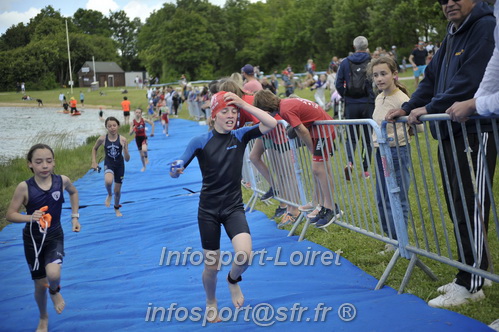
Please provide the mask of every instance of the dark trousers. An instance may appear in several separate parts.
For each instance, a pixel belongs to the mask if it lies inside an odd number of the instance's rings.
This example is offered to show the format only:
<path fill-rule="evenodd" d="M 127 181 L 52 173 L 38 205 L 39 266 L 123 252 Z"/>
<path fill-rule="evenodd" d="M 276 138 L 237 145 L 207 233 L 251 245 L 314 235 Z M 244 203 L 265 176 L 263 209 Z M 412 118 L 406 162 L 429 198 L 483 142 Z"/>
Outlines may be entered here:
<path fill-rule="evenodd" d="M 363 170 L 366 171 L 368 170 L 369 161 L 371 160 L 372 150 L 372 136 L 369 130 L 369 125 L 355 125 L 350 127 L 350 138 L 346 140 L 347 157 L 349 162 L 353 163 L 354 159 L 354 155 L 357 143 L 357 139 L 363 141 L 359 136 L 359 131 L 361 126 L 365 138 L 366 146 L 363 145 L 362 155 L 363 161 Z M 360 104 L 346 103 L 345 108 L 345 119 L 371 119 L 374 111 L 374 104 L 366 103 Z"/>
<path fill-rule="evenodd" d="M 488 228 L 491 200 L 485 174 L 485 164 L 487 166 L 490 177 L 491 185 L 493 180 L 497 155 L 497 149 L 492 132 L 477 134 L 468 134 L 468 138 L 473 169 L 476 179 L 476 189 L 473 183 L 469 165 L 463 136 L 454 137 L 456 149 L 456 154 L 452 152 L 451 140 L 443 140 L 441 148 L 445 159 L 445 166 L 439 156 L 439 161 L 445 196 L 449 214 L 454 223 L 454 229 L 458 250 L 459 261 L 468 265 L 485 270 L 488 268 L 488 254 L 485 247 L 484 238 Z M 484 278 L 459 269 L 456 278 L 456 283 L 467 288 L 472 293 L 479 291 L 483 287 Z M 484 146 L 479 145 L 479 135 L 480 135 Z M 458 183 L 462 182 L 462 193 Z M 449 185 L 450 193 L 445 185 Z M 447 173 L 447 178 L 444 173 L 445 169 Z M 454 209 L 453 214 L 452 205 Z"/>

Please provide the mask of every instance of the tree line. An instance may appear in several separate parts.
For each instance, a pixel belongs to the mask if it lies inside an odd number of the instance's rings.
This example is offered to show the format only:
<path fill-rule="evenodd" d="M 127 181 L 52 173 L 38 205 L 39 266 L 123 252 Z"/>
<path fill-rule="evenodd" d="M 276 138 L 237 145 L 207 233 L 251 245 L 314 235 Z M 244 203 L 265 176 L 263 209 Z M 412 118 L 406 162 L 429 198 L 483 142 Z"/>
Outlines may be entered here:
<path fill-rule="evenodd" d="M 446 22 L 438 2 L 433 0 L 271 0 L 253 3 L 246 0 L 227 0 L 223 7 L 213 5 L 207 0 L 178 0 L 174 3 L 164 3 L 162 8 L 152 13 L 143 24 L 138 18 L 129 18 L 124 11 L 109 12 L 106 17 L 101 12 L 79 8 L 71 17 L 64 17 L 51 6 L 47 6 L 27 24 L 21 23 L 11 26 L 0 38 L 0 90 L 14 90 L 16 82 L 24 81 L 32 89 L 51 89 L 68 83 L 69 76 L 65 26 L 67 20 L 70 39 L 72 72 L 74 77 L 85 61 L 90 61 L 94 55 L 96 61 L 115 61 L 126 71 L 146 70 L 153 76 L 158 76 L 162 82 L 177 81 L 181 74 L 186 74 L 190 80 L 209 79 L 227 75 L 240 69 L 246 63 L 257 65 L 266 73 L 280 71 L 289 64 L 298 72 L 302 72 L 307 59 L 313 58 L 319 70 L 326 69 L 333 55 L 343 57 L 352 51 L 352 40 L 360 34 L 368 38 L 371 51 L 379 46 L 388 49 L 393 45 L 397 46 L 399 55 L 408 56 L 419 39 L 439 42 L 445 34 Z"/>

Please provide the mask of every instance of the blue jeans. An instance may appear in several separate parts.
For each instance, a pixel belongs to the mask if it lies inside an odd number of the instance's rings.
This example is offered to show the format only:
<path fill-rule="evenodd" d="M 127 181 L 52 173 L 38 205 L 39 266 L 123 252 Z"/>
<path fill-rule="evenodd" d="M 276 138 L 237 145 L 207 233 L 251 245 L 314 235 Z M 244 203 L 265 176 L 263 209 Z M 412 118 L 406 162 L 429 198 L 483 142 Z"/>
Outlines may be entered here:
<path fill-rule="evenodd" d="M 394 168 L 394 175 L 396 179 L 396 182 L 400 189 L 399 195 L 405 224 L 407 225 L 409 208 L 408 193 L 410 184 L 409 161 L 409 152 L 407 146 L 402 146 L 398 148 L 394 147 L 390 147 Z M 390 204 L 387 188 L 387 185 L 383 173 L 383 165 L 382 165 L 379 147 L 376 152 L 376 161 L 379 173 L 376 184 L 376 196 L 378 209 L 383 230 L 389 237 L 396 240 L 397 238 L 392 211 Z"/>

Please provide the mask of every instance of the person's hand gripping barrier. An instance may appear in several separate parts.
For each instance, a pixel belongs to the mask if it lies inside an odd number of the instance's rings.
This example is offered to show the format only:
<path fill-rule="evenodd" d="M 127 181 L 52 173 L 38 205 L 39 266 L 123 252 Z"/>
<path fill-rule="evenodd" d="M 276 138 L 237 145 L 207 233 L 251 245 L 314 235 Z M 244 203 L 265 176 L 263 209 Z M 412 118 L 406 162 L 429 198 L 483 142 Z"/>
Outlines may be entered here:
<path fill-rule="evenodd" d="M 182 160 L 176 160 L 171 163 L 167 164 L 170 165 L 170 176 L 173 178 L 177 178 L 183 173 L 184 167 L 184 161 Z"/>
<path fill-rule="evenodd" d="M 39 229 L 40 232 L 46 234 L 48 229 L 51 225 L 52 217 L 49 213 L 44 213 L 40 218 L 38 221 Z M 40 208 L 40 211 L 44 212 L 48 211 L 48 206 L 43 206 L 45 207 Z"/>

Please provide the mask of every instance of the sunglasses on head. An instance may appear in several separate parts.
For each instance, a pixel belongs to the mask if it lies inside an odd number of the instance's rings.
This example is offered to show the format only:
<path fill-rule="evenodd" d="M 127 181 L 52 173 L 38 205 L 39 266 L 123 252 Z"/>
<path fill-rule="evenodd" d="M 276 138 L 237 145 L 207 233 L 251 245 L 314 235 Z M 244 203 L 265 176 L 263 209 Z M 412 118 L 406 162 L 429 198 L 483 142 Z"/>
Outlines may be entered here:
<path fill-rule="evenodd" d="M 447 5 L 449 1 L 450 0 L 438 0 L 438 2 L 442 5 Z M 452 0 L 455 2 L 459 2 L 461 0 Z"/>

